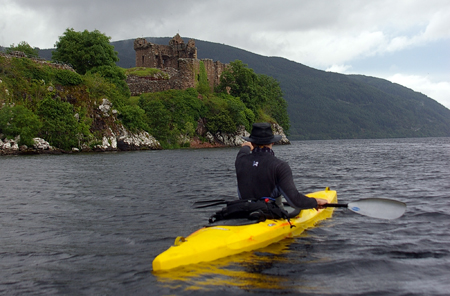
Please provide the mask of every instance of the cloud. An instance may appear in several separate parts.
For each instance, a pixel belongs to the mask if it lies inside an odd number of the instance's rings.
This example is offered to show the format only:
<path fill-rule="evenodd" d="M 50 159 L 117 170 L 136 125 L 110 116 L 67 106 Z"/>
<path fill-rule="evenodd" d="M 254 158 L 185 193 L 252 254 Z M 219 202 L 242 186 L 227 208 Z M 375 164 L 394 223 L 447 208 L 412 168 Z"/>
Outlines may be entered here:
<path fill-rule="evenodd" d="M 198 0 L 167 0 L 163 2 L 155 0 L 135 0 L 131 1 L 113 0 L 38 0 L 0 0 L 0 45 L 6 46 L 26 40 L 32 47 L 51 48 L 69 27 L 79 31 L 97 29 L 115 41 L 140 37 L 171 37 L 177 33 L 185 37 L 226 44 L 266 56 L 280 56 L 319 69 L 344 73 L 351 70 L 367 75 L 377 72 L 381 67 L 372 62 L 373 69 L 362 69 L 356 65 L 367 65 L 378 58 L 393 59 L 399 55 L 408 56 L 409 62 L 394 61 L 384 68 L 395 69 L 404 77 L 424 77 L 424 72 L 432 72 L 437 77 L 445 66 L 445 61 L 436 67 L 429 61 L 439 59 L 423 52 L 415 57 L 411 54 L 434 45 L 442 44 L 441 40 L 450 41 L 450 6 L 446 0 L 373 0 L 369 1 L 351 0 L 286 0 L 276 2 L 272 0 L 238 0 L 220 1 Z M 445 88 L 445 83 L 429 81 L 427 91 L 419 90 L 434 98 L 437 89 Z M 447 52 L 435 51 L 440 53 L 440 60 L 448 59 Z M 428 85 L 424 81 L 415 85 Z M 382 73 L 381 77 L 387 77 L 387 73 Z M 406 65 L 409 71 L 405 73 Z"/>
<path fill-rule="evenodd" d="M 367 75 L 384 79 L 391 81 L 391 82 L 396 83 L 421 93 L 427 96 L 436 101 L 445 107 L 450 109 L 450 81 L 438 81 L 432 80 L 429 76 L 413 75 L 398 73 L 391 75 L 386 75 L 379 73 L 376 75 L 367 74 Z M 340 64 L 342 65 L 333 65 L 325 70 L 329 72 L 334 72 L 344 74 L 351 74 L 352 65 Z"/>
<path fill-rule="evenodd" d="M 405 75 L 399 73 L 385 78 L 392 82 L 397 83 L 404 86 L 427 95 L 429 97 L 435 100 L 450 110 L 450 82 L 446 81 L 440 81 L 436 82 L 432 81 L 429 77 L 424 76 L 412 75 Z"/>
<path fill-rule="evenodd" d="M 440 11 L 435 13 L 430 19 L 428 24 L 422 31 L 418 30 L 414 36 L 410 37 L 406 35 L 397 36 L 391 39 L 383 49 L 382 51 L 391 52 L 400 51 L 409 47 L 414 46 L 421 46 L 429 42 L 433 42 L 442 39 L 446 39 L 450 38 L 450 27 L 446 24 L 450 18 L 450 10 L 445 11 Z"/>
<path fill-rule="evenodd" d="M 352 68 L 352 66 L 350 65 L 337 65 L 335 64 L 333 65 L 325 70 L 325 71 L 330 72 L 341 73 L 343 74 L 348 72 L 346 71 Z"/>

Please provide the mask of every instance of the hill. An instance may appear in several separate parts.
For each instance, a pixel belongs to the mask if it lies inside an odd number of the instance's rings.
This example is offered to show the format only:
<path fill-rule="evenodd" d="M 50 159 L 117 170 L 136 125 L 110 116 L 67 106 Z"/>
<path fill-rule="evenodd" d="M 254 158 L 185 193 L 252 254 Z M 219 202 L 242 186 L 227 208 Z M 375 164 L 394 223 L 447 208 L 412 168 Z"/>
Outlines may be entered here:
<path fill-rule="evenodd" d="M 424 95 L 402 86 L 383 79 L 358 75 L 347 75 L 322 71 L 279 57 L 268 57 L 259 55 L 227 45 L 198 40 L 195 40 L 198 51 L 198 58 L 209 58 L 226 63 L 236 60 L 241 60 L 257 73 L 271 76 L 278 80 L 288 104 L 288 113 L 292 124 L 289 132 L 291 140 L 308 139 L 369 138 L 414 137 L 433 137 L 450 136 L 450 110 Z M 135 67 L 135 53 L 133 47 L 134 39 L 112 42 L 118 54 L 120 60 L 117 64 L 123 68 Z M 158 44 L 167 44 L 171 38 L 167 37 L 159 38 L 146 37 L 147 41 Z M 47 59 L 51 58 L 50 50 L 41 50 L 40 55 Z"/>

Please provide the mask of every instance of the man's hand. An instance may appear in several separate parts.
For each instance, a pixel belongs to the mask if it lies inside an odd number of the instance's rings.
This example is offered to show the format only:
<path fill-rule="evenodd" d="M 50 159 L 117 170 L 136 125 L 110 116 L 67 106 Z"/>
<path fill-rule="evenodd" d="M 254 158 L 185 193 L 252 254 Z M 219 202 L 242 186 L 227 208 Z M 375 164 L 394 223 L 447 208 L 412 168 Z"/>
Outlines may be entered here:
<path fill-rule="evenodd" d="M 326 208 L 323 206 L 325 205 L 329 202 L 328 201 L 324 199 L 316 198 L 317 204 L 316 210 L 317 208 L 317 210 L 322 209 Z"/>
<path fill-rule="evenodd" d="M 252 151 L 254 148 L 254 147 L 251 142 L 247 142 L 249 141 L 245 142 L 242 144 L 242 147 L 247 146 L 249 146 Z"/>

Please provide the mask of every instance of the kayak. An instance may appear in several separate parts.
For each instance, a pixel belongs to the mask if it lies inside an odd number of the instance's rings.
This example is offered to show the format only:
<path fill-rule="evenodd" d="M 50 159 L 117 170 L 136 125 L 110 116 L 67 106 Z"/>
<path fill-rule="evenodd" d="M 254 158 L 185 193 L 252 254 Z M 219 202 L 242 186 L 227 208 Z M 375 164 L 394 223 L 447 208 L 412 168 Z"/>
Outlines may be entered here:
<path fill-rule="evenodd" d="M 214 225 L 206 226 L 198 230 L 186 237 L 177 237 L 173 246 L 157 256 L 152 262 L 153 271 L 168 270 L 181 266 L 211 261 L 240 253 L 259 249 L 281 240 L 301 234 L 304 230 L 313 227 L 317 222 L 331 217 L 334 208 L 329 207 L 324 209 L 319 210 L 313 209 L 303 210 L 296 216 L 289 221 L 285 219 L 268 219 L 262 222 L 243 225 Z M 326 199 L 329 203 L 333 203 L 337 202 L 337 192 L 326 187 L 325 190 L 311 193 L 306 195 L 309 197 Z"/>

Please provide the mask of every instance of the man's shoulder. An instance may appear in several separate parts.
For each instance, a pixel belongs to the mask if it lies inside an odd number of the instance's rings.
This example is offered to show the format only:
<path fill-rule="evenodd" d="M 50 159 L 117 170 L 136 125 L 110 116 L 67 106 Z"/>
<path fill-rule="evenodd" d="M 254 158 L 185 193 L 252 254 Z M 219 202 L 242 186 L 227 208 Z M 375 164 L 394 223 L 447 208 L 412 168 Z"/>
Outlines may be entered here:
<path fill-rule="evenodd" d="M 288 162 L 285 161 L 276 157 L 272 157 L 274 158 L 273 162 L 275 163 L 277 168 L 280 169 L 286 169 L 290 170 L 290 166 L 289 166 Z"/>
<path fill-rule="evenodd" d="M 239 151 L 237 156 L 247 155 L 250 154 L 251 150 L 249 146 L 245 146 L 241 147 Z"/>

